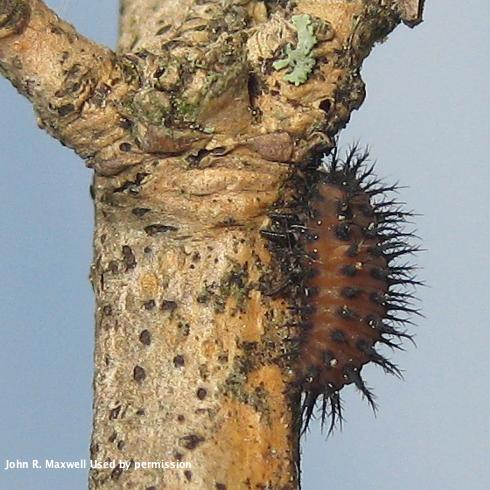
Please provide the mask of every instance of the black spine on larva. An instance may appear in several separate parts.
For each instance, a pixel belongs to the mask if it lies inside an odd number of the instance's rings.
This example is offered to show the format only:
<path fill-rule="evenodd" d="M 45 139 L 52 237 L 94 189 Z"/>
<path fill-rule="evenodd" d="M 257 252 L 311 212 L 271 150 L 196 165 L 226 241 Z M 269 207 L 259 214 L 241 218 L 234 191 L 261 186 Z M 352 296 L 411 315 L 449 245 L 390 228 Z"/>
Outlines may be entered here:
<path fill-rule="evenodd" d="M 268 290 L 265 294 L 286 296 L 291 304 L 291 308 L 299 317 L 300 332 L 294 349 L 298 380 L 304 394 L 301 412 L 303 431 L 308 427 L 319 398 L 322 428 L 330 418 L 328 433 L 342 423 L 342 404 L 339 391 L 347 384 L 354 384 L 374 410 L 376 406 L 374 396 L 361 375 L 362 366 L 370 362 L 381 367 L 387 373 L 401 377 L 401 372 L 395 364 L 378 351 L 378 345 L 402 350 L 401 342 L 405 339 L 412 340 L 411 336 L 404 327 L 413 323 L 409 317 L 420 312 L 412 305 L 416 299 L 410 289 L 422 283 L 414 277 L 415 266 L 400 259 L 416 252 L 420 249 L 412 244 L 415 235 L 405 227 L 414 213 L 403 210 L 403 204 L 391 196 L 399 189 L 398 185 L 386 185 L 374 176 L 374 165 L 368 163 L 368 151 L 362 152 L 355 146 L 341 159 L 335 149 L 326 157 L 320 154 L 312 164 L 296 170 L 291 178 L 289 191 L 270 213 L 270 226 L 262 232 L 278 262 L 283 280 Z M 319 260 L 317 248 L 313 245 L 323 239 L 322 222 L 325 186 L 333 186 L 342 197 L 338 199 L 334 218 L 339 219 L 330 238 L 346 249 L 344 262 L 338 270 L 340 286 L 334 302 L 345 301 L 343 306 L 330 309 L 340 325 L 350 325 L 344 329 L 334 324 L 314 326 L 320 301 L 315 280 L 322 272 L 321 267 L 333 267 Z M 358 353 L 362 361 L 338 362 L 336 350 L 347 347 Z M 365 291 L 358 281 L 360 266 L 364 275 L 380 285 L 379 290 Z M 362 328 L 372 332 L 374 336 L 346 335 L 344 330 Z M 307 351 L 311 335 L 316 335 L 313 355 Z M 361 300 L 368 314 L 355 309 Z M 341 373 L 341 383 L 332 373 L 336 370 Z M 315 364 L 307 365 L 305 359 L 315 358 Z M 352 210 L 352 206 L 363 219 L 357 219 Z M 321 347 L 322 339 L 333 346 Z M 369 225 L 361 228 L 359 224 L 367 221 Z M 365 259 L 359 267 L 358 256 Z M 366 249 L 365 242 L 375 244 Z M 360 234 L 364 239 L 352 239 Z"/>

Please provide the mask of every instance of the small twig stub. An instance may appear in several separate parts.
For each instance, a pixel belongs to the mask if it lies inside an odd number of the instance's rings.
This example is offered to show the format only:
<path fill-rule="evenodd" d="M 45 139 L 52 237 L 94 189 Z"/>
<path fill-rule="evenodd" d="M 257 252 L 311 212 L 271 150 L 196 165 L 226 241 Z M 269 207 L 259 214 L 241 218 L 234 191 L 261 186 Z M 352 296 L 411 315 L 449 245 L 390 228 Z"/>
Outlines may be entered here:
<path fill-rule="evenodd" d="M 423 16 L 424 0 L 398 0 L 399 9 L 401 18 L 404 23 L 408 26 L 413 27 L 417 25 L 423 21 Z"/>

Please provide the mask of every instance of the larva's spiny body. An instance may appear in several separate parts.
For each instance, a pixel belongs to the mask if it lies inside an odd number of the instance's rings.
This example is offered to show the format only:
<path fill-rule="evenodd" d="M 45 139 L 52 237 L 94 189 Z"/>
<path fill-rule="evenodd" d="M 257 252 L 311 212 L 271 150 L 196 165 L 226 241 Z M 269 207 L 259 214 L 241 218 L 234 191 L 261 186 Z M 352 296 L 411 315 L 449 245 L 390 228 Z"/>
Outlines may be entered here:
<path fill-rule="evenodd" d="M 303 410 L 303 427 L 307 428 L 318 398 L 322 398 L 322 422 L 329 414 L 331 418 L 330 431 L 337 421 L 342 421 L 340 390 L 353 382 L 375 409 L 374 397 L 361 377 L 362 367 L 371 362 L 382 367 L 386 372 L 400 376 L 400 371 L 394 364 L 378 352 L 377 343 L 399 348 L 396 338 L 412 338 L 398 324 L 410 323 L 405 314 L 418 312 L 409 306 L 412 295 L 404 289 L 418 283 L 412 276 L 413 266 L 398 263 L 398 258 L 417 250 L 411 244 L 411 233 L 405 233 L 403 229 L 408 215 L 386 196 L 397 187 L 385 187 L 372 177 L 372 167 L 366 167 L 367 153 L 360 154 L 354 147 L 345 160 L 340 160 L 335 152 L 319 167 L 296 174 L 292 181 L 297 196 L 280 203 L 271 213 L 271 227 L 262 233 L 270 240 L 287 281 L 273 294 L 287 294 L 294 299 L 301 317 L 300 335 L 295 370 L 304 393 Z"/>

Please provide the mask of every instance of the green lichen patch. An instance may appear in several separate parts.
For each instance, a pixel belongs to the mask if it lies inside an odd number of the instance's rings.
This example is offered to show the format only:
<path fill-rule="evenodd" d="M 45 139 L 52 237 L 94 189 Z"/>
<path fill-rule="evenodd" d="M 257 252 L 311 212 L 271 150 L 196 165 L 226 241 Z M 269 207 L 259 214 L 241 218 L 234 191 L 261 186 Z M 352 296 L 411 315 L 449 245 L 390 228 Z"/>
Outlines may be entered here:
<path fill-rule="evenodd" d="M 173 105 L 175 109 L 174 114 L 175 120 L 181 123 L 192 123 L 196 121 L 197 116 L 199 112 L 199 107 L 198 103 L 193 103 L 183 98 L 178 98 L 173 101 Z"/>
<path fill-rule="evenodd" d="M 144 89 L 137 93 L 128 95 L 127 99 L 123 103 L 128 113 L 140 121 L 149 124 L 147 123 L 157 126 L 164 126 L 172 111 L 171 100 L 165 93 L 152 89 Z"/>
<path fill-rule="evenodd" d="M 278 70 L 289 68 L 290 70 L 284 77 L 285 80 L 297 86 L 306 82 L 310 73 L 311 73 L 316 62 L 315 58 L 312 53 L 312 51 L 317 42 L 312 21 L 310 15 L 297 15 L 292 17 L 292 21 L 297 30 L 298 42 L 294 49 L 290 44 L 286 48 L 286 57 L 273 63 L 273 69 Z"/>

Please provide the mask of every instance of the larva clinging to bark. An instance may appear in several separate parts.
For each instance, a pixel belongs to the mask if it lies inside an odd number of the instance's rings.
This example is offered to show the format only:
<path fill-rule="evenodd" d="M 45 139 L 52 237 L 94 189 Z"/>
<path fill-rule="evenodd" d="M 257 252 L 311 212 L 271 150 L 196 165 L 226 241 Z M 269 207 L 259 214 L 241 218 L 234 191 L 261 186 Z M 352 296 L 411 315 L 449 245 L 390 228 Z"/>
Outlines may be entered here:
<path fill-rule="evenodd" d="M 414 233 L 405 231 L 407 218 L 414 214 L 406 211 L 392 196 L 399 186 L 387 186 L 373 176 L 373 165 L 368 165 L 368 154 L 353 147 L 342 160 L 334 150 L 327 158 L 296 172 L 291 179 L 291 194 L 279 202 L 270 213 L 270 226 L 261 233 L 270 241 L 272 250 L 280 265 L 285 282 L 272 293 L 286 295 L 292 300 L 300 318 L 295 360 L 296 375 L 303 391 L 303 429 L 307 427 L 318 399 L 321 399 L 321 416 L 323 424 L 330 415 L 330 431 L 342 418 L 340 392 L 345 385 L 354 384 L 375 410 L 374 396 L 361 375 L 362 368 L 372 362 L 391 374 L 402 376 L 399 368 L 381 352 L 381 345 L 400 349 L 400 340 L 413 338 L 403 327 L 410 322 L 410 315 L 420 313 L 413 306 L 414 297 L 410 288 L 421 283 L 414 278 L 414 267 L 400 259 L 419 250 L 412 244 Z"/>

